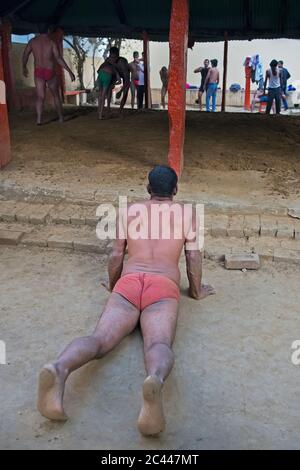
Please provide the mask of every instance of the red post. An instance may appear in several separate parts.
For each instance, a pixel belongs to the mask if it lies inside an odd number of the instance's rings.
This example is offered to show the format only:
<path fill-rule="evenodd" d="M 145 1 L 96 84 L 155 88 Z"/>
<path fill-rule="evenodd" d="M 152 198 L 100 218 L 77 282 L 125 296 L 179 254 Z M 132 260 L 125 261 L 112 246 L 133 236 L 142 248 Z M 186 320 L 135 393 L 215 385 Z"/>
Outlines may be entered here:
<path fill-rule="evenodd" d="M 61 56 L 63 57 L 63 41 L 64 33 L 62 29 L 58 27 L 55 31 L 50 33 L 50 37 L 55 43 Z M 65 80 L 64 71 L 63 67 L 58 64 L 56 64 L 56 68 L 55 69 L 57 77 L 58 77 L 59 85 L 61 96 L 62 101 L 65 102 Z"/>
<path fill-rule="evenodd" d="M 144 72 L 145 94 L 145 108 L 147 109 L 151 108 L 152 104 L 151 99 L 150 75 L 150 65 L 149 67 L 150 62 L 149 41 L 148 35 L 146 31 L 144 31 L 143 34 L 143 41 L 144 63 Z"/>
<path fill-rule="evenodd" d="M 10 137 L 8 117 L 6 99 L 6 88 L 4 79 L 3 56 L 3 47 L 2 34 L 0 34 L 0 168 L 6 165 L 11 159 L 11 154 Z"/>
<path fill-rule="evenodd" d="M 247 57 L 245 63 L 245 77 L 246 81 L 245 86 L 245 92 L 244 109 L 250 111 L 251 109 L 251 99 L 250 95 L 251 85 L 251 77 L 252 69 L 250 65 L 249 65 L 251 58 L 249 57 Z"/>
<path fill-rule="evenodd" d="M 222 94 L 222 98 L 221 111 L 225 113 L 226 105 L 226 97 L 227 79 L 228 59 L 228 35 L 227 30 L 224 34 L 224 49 L 223 68 L 223 81 Z"/>
<path fill-rule="evenodd" d="M 189 0 L 172 0 L 169 40 L 170 54 L 168 93 L 169 134 L 169 144 L 168 163 L 180 176 L 183 166 L 183 151 L 185 135 L 186 94 L 187 49 L 188 43 L 189 17 Z"/>
<path fill-rule="evenodd" d="M 13 67 L 12 62 L 12 53 L 11 30 L 12 30 L 11 25 L 9 21 L 5 19 L 1 21 L 0 30 L 1 28 L 2 44 L 2 55 L 4 74 L 4 80 L 6 84 L 6 90 L 8 109 L 19 109 L 20 105 L 16 89 Z"/>

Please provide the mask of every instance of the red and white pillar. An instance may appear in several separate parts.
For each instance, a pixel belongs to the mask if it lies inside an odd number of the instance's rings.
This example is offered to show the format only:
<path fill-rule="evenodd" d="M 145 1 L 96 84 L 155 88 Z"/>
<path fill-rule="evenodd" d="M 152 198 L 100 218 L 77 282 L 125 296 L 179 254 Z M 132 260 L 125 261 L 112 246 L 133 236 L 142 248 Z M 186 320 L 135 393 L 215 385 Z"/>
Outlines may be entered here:
<path fill-rule="evenodd" d="M 3 35 L 0 29 L 0 168 L 6 165 L 11 159 L 11 153 L 10 136 L 8 116 L 6 98 L 6 87 L 4 70 L 3 57 Z"/>
<path fill-rule="evenodd" d="M 188 46 L 189 18 L 189 0 L 172 0 L 169 40 L 170 54 L 168 93 L 169 134 L 169 143 L 168 164 L 180 175 L 182 170 L 184 157 L 183 152 L 185 133 L 186 97 L 187 50 Z"/>

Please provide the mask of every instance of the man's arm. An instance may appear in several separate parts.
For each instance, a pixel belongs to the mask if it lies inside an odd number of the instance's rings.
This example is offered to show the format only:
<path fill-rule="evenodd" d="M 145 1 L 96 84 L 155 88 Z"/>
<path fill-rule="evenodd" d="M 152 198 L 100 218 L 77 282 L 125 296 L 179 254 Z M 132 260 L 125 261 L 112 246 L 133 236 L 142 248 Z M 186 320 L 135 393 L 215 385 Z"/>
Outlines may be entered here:
<path fill-rule="evenodd" d="M 269 74 L 267 70 L 266 73 L 264 85 L 264 95 L 266 94 L 267 80 L 268 82 Z"/>
<path fill-rule="evenodd" d="M 195 73 L 200 73 L 203 68 L 204 67 L 199 67 L 195 69 L 194 72 Z"/>
<path fill-rule="evenodd" d="M 186 263 L 187 275 L 189 283 L 189 296 L 197 300 L 203 299 L 209 295 L 216 294 L 212 286 L 202 284 L 202 254 L 200 250 L 197 246 L 197 242 L 199 234 L 196 234 L 200 227 L 199 219 L 197 221 L 197 213 L 195 209 L 193 209 L 191 220 L 189 224 L 189 229 L 186 235 L 185 246 L 184 245 Z"/>
<path fill-rule="evenodd" d="M 74 74 L 65 61 L 62 56 L 61 56 L 55 43 L 53 41 L 53 53 L 54 57 L 58 64 L 64 68 L 69 74 L 71 79 L 71 81 L 75 81 L 75 76 Z"/>
<path fill-rule="evenodd" d="M 29 57 L 32 52 L 31 40 L 30 40 L 24 50 L 22 60 L 23 74 L 27 79 L 28 75 L 28 70 L 27 65 Z"/>
<path fill-rule="evenodd" d="M 117 281 L 120 279 L 123 268 L 123 264 L 125 253 L 127 243 L 126 240 L 120 240 L 116 239 L 113 244 L 112 252 L 109 257 L 108 264 L 108 285 L 107 287 L 109 291 L 112 291 Z"/>
<path fill-rule="evenodd" d="M 211 69 L 209 69 L 209 70 L 206 77 L 204 84 L 204 89 L 206 88 L 209 82 L 211 71 Z"/>

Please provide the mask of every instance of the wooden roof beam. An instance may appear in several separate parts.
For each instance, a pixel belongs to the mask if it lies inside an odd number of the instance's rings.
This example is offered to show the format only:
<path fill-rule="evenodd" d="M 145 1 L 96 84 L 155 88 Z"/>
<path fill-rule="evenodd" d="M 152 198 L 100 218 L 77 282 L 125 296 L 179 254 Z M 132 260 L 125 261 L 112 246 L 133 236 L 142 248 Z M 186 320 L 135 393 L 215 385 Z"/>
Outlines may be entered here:
<path fill-rule="evenodd" d="M 120 24 L 124 25 L 128 25 L 127 19 L 124 8 L 123 9 L 122 1 L 120 0 L 113 0 L 118 18 L 120 22 Z"/>

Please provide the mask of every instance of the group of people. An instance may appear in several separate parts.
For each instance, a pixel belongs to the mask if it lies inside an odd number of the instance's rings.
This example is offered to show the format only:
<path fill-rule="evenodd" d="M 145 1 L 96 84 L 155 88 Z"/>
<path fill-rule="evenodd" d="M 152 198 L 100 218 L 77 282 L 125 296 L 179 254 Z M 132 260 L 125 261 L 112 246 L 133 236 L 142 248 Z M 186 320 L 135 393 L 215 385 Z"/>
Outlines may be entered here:
<path fill-rule="evenodd" d="M 266 113 L 270 115 L 271 109 L 275 114 L 280 114 L 281 110 L 281 101 L 284 107 L 284 111 L 288 111 L 287 94 L 287 84 L 288 80 L 291 76 L 288 70 L 284 66 L 283 60 L 278 61 L 274 58 L 270 63 L 270 68 L 266 72 L 266 74 L 263 88 L 260 86 L 254 96 L 252 104 L 252 110 L 254 109 L 255 103 L 266 103 Z M 268 90 L 266 89 L 268 84 Z"/>
<path fill-rule="evenodd" d="M 217 98 L 217 92 L 220 79 L 220 76 L 218 68 L 218 60 L 213 58 L 210 62 L 209 59 L 205 59 L 203 65 L 195 69 L 194 73 L 201 73 L 201 81 L 199 89 L 198 96 L 197 105 L 198 103 L 201 111 L 202 109 L 202 97 L 204 92 L 206 92 L 206 112 L 216 112 Z"/>
<path fill-rule="evenodd" d="M 133 52 L 133 61 L 128 63 L 127 59 L 119 55 L 119 49 L 116 47 L 111 47 L 108 58 L 101 65 L 98 70 L 97 84 L 99 89 L 98 109 L 99 119 L 103 119 L 103 111 L 105 102 L 106 100 L 109 111 L 113 89 L 116 85 L 122 83 L 121 89 L 116 95 L 117 100 L 121 98 L 120 107 L 121 112 L 126 104 L 129 88 L 131 92 L 131 107 L 134 108 L 135 100 L 137 96 L 137 105 L 138 109 L 142 109 L 144 104 L 145 90 L 144 54 L 142 52 L 142 56 L 140 59 L 138 51 Z"/>
<path fill-rule="evenodd" d="M 288 110 L 287 95 L 287 82 L 291 76 L 288 70 L 285 68 L 282 60 L 278 61 L 274 59 L 270 62 L 270 67 L 266 72 L 265 80 L 262 86 L 260 85 L 253 99 L 251 108 L 253 112 L 256 103 L 266 103 L 266 113 L 270 114 L 272 107 L 276 114 L 280 114 L 281 110 L 281 101 L 286 112 Z M 202 111 L 202 98 L 205 91 L 206 93 L 206 112 L 216 112 L 216 107 L 217 93 L 220 77 L 220 75 L 217 67 L 218 63 L 217 59 L 210 60 L 205 58 L 203 65 L 195 69 L 194 73 L 201 73 L 201 81 L 199 89 L 197 103 Z"/>

